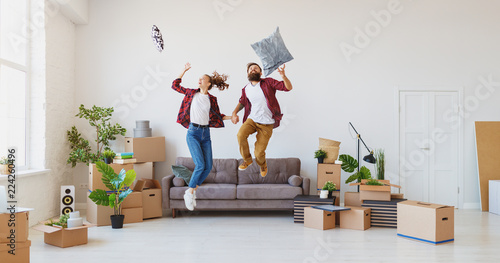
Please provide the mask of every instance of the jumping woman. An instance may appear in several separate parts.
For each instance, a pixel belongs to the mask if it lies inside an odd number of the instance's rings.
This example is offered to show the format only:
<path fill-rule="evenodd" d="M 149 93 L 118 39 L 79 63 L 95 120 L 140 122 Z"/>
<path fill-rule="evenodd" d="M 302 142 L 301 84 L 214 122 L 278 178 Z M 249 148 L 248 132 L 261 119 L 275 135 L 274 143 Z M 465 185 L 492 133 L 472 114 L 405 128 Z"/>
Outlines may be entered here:
<path fill-rule="evenodd" d="M 196 205 L 196 191 L 207 177 L 212 168 L 212 148 L 210 134 L 210 127 L 217 128 L 224 127 L 223 120 L 230 120 L 232 116 L 227 116 L 220 113 L 217 98 L 208 92 L 214 86 L 222 91 L 228 88 L 229 84 L 225 83 L 227 76 L 215 72 L 211 75 L 204 74 L 200 77 L 198 89 L 189 89 L 185 88 L 180 85 L 183 75 L 192 67 L 188 62 L 178 78 L 173 81 L 172 88 L 176 91 L 185 95 L 178 114 L 177 123 L 188 129 L 186 139 L 195 167 L 189 184 L 189 188 L 185 191 L 184 197 L 186 208 L 192 211 Z"/>

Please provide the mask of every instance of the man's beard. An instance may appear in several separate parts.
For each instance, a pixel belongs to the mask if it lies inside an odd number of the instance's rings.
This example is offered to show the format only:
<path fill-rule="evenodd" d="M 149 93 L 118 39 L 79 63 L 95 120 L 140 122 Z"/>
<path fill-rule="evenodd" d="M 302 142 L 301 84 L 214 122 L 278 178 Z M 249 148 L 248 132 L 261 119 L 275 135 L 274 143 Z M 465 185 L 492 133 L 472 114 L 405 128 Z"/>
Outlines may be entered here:
<path fill-rule="evenodd" d="M 248 80 L 251 81 L 260 81 L 261 79 L 260 73 L 249 73 L 248 76 Z"/>

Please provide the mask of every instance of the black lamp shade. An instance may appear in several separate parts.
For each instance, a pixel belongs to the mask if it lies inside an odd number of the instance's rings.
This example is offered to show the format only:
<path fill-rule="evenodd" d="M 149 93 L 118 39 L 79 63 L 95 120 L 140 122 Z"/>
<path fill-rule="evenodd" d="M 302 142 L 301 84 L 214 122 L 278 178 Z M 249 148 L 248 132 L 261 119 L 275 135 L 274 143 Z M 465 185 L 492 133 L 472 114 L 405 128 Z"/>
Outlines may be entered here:
<path fill-rule="evenodd" d="M 376 159 L 371 152 L 370 154 L 363 157 L 363 160 L 369 163 L 375 164 L 376 163 Z"/>

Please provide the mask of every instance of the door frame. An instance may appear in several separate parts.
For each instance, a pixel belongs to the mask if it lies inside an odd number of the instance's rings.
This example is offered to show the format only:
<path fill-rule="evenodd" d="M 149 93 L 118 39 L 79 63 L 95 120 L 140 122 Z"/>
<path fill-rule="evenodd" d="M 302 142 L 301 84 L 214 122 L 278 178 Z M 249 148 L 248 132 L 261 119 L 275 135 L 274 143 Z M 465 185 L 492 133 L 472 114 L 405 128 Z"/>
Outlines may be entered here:
<path fill-rule="evenodd" d="M 458 208 L 463 208 L 464 200 L 464 151 L 463 132 L 464 128 L 463 111 L 464 108 L 463 103 L 464 86 L 395 86 L 394 91 L 394 120 L 396 124 L 395 127 L 395 140 L 397 167 L 399 184 L 401 183 L 400 158 L 401 155 L 400 150 L 400 98 L 401 92 L 458 92 L 458 116 L 459 114 L 458 123 L 458 180 L 457 184 L 458 186 Z"/>

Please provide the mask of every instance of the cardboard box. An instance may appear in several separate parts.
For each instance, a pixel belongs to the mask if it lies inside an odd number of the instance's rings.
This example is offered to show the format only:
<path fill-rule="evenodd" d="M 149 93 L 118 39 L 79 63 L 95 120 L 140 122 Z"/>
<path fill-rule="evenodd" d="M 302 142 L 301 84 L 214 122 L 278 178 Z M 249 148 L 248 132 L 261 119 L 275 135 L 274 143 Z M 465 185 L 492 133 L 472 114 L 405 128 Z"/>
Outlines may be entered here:
<path fill-rule="evenodd" d="M 495 214 L 500 215 L 500 180 L 489 180 L 489 212 Z"/>
<path fill-rule="evenodd" d="M 89 190 L 94 191 L 92 190 L 101 189 L 106 191 L 110 191 L 109 190 L 104 184 L 102 181 L 102 175 L 98 170 L 96 164 L 91 163 L 90 165 L 89 163 Z M 127 171 L 133 169 L 133 164 L 109 164 L 117 174 L 123 169 Z"/>
<path fill-rule="evenodd" d="M 142 192 L 138 192 L 134 191 L 128 195 L 122 203 L 121 206 L 122 210 L 126 208 L 142 208 L 143 204 L 143 199 Z"/>
<path fill-rule="evenodd" d="M 143 208 L 141 207 L 137 208 L 122 208 L 122 210 L 121 212 L 124 216 L 124 224 L 133 223 L 143 222 Z"/>
<path fill-rule="evenodd" d="M 80 245 L 87 244 L 88 240 L 88 228 L 92 226 L 91 224 L 84 224 L 83 226 L 70 228 L 64 228 L 57 226 L 48 226 L 43 224 L 36 226 L 32 228 L 39 231 L 44 232 L 44 243 L 63 248 Z"/>
<path fill-rule="evenodd" d="M 93 201 L 88 198 L 89 192 L 87 195 L 87 201 L 86 220 L 91 223 L 97 226 L 107 226 L 111 225 L 111 223 L 110 216 L 114 214 L 113 208 L 106 206 L 96 205 Z"/>
<path fill-rule="evenodd" d="M 400 193 L 391 193 L 391 200 L 394 199 L 404 199 L 404 194 Z"/>
<path fill-rule="evenodd" d="M 362 202 L 360 199 L 360 193 L 358 192 L 345 192 L 344 195 L 344 206 L 356 207 L 360 207 L 362 206 Z"/>
<path fill-rule="evenodd" d="M 304 226 L 309 228 L 313 228 L 317 229 L 322 230 L 332 229 L 335 228 L 335 212 L 331 212 L 323 210 L 310 207 L 305 207 L 304 210 Z"/>
<path fill-rule="evenodd" d="M 158 180 L 145 180 L 145 185 L 142 190 L 143 206 L 143 218 L 146 219 L 151 218 L 162 217 L 162 194 L 161 185 Z M 137 190 L 140 188 L 136 188 Z"/>
<path fill-rule="evenodd" d="M 341 184 L 341 165 L 337 164 L 332 164 L 318 163 L 317 166 L 317 189 L 322 189 L 322 188 L 327 181 L 331 181 L 336 184 L 337 189 L 340 190 Z"/>
<path fill-rule="evenodd" d="M 11 239 L 11 235 L 17 243 L 27 242 L 29 233 L 29 214 L 28 210 L 23 212 L 17 212 L 13 215 L 9 212 L 10 213 L 0 213 L 0 243 L 9 243 Z M 15 217 L 12 220 L 16 221 L 11 221 L 11 216 Z M 11 225 L 10 224 L 14 223 L 15 223 L 15 226 Z M 14 230 L 14 233 L 10 232 Z"/>
<path fill-rule="evenodd" d="M 454 207 L 450 206 L 413 201 L 405 201 L 397 203 L 397 235 L 403 237 L 434 244 L 439 244 L 452 241 L 454 240 Z"/>
<path fill-rule="evenodd" d="M 323 199 L 316 195 L 297 195 L 294 199 L 294 223 L 303 223 L 304 221 L 304 208 L 307 207 L 318 205 L 332 204 L 332 199 Z"/>
<path fill-rule="evenodd" d="M 133 168 L 136 173 L 136 178 L 135 183 L 137 180 L 144 179 L 154 179 L 154 163 L 152 162 L 148 162 L 144 163 L 137 163 L 133 164 Z"/>
<path fill-rule="evenodd" d="M 133 152 L 135 159 L 139 162 L 161 162 L 165 161 L 166 157 L 165 143 L 165 137 L 141 137 L 143 138 L 125 137 L 125 152 Z"/>
<path fill-rule="evenodd" d="M 32 241 L 28 240 L 25 242 L 16 242 L 15 245 L 15 253 L 14 255 L 9 253 L 9 251 L 13 249 L 6 243 L 0 243 L 0 256 L 1 262 L 12 263 L 29 263 L 30 261 L 30 250 L 31 242 Z"/>
<path fill-rule="evenodd" d="M 359 230 L 365 230 L 370 228 L 371 220 L 371 208 L 356 207 L 352 206 L 354 207 L 344 206 L 351 208 L 351 210 L 343 211 L 339 212 L 340 216 L 341 223 L 340 224 L 340 228 L 352 229 Z"/>
<path fill-rule="evenodd" d="M 400 188 L 400 186 L 391 184 L 389 180 L 377 180 L 380 182 L 386 184 L 381 186 L 375 185 L 366 185 L 367 179 L 363 179 L 360 183 L 352 183 L 349 185 L 357 185 L 359 186 L 360 194 L 360 201 L 367 200 L 390 201 L 391 199 L 391 187 L 395 187 Z"/>

